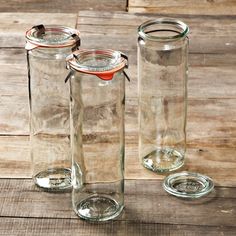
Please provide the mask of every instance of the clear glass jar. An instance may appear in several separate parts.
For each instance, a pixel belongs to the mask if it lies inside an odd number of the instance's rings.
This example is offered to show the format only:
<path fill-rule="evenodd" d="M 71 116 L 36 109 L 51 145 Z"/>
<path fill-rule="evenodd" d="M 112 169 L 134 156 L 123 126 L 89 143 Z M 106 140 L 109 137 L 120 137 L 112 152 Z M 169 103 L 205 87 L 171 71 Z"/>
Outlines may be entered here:
<path fill-rule="evenodd" d="M 68 59 L 68 66 L 73 74 L 70 80 L 71 120 L 71 136 L 72 162 L 72 201 L 74 210 L 79 217 L 91 221 L 105 221 L 117 217 L 121 212 L 124 206 L 124 178 L 123 174 L 124 168 L 124 117 L 125 95 L 125 82 L 123 70 L 127 62 L 121 55 L 120 52 L 109 50 L 80 50 L 75 52 Z"/>
<path fill-rule="evenodd" d="M 186 119 L 187 97 L 188 39 L 187 35 L 189 30 L 187 25 L 177 19 L 161 18 L 152 21 L 148 21 L 139 26 L 138 31 L 138 79 L 139 101 L 139 156 L 144 167 L 156 172 L 165 172 L 175 170 L 181 167 L 184 163 L 184 158 L 186 146 Z"/>
<path fill-rule="evenodd" d="M 32 167 L 32 172 L 33 179 L 36 185 L 46 190 L 63 190 L 71 187 L 71 170 L 70 141 L 69 136 L 70 132 L 69 121 L 69 87 L 64 81 L 68 73 L 66 66 L 66 62 L 65 58 L 71 53 L 72 48 L 78 46 L 79 34 L 76 30 L 61 26 L 44 26 L 40 25 L 32 28 L 26 32 L 26 41 L 28 69 L 28 76 L 30 111 L 30 143 Z"/>

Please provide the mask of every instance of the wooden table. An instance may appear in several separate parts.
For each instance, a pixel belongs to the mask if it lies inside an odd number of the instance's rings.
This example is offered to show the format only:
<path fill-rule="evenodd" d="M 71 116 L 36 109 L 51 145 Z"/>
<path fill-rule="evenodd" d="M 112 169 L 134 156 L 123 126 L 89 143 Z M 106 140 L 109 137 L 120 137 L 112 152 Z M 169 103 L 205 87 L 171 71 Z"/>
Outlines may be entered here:
<path fill-rule="evenodd" d="M 230 0 L 232 10 L 230 15 L 216 9 L 217 16 L 203 11 L 201 14 L 182 15 L 180 11 L 167 13 L 165 9 L 157 15 L 149 15 L 120 12 L 100 11 L 80 11 L 78 15 L 74 13 L 0 13 L 0 20 L 0 121 L 0 235 L 120 235 L 187 235 L 236 235 L 236 98 L 236 18 L 235 5 Z M 60 194 L 43 192 L 32 184 L 30 176 L 27 77 L 26 62 L 24 53 L 24 31 L 33 25 L 46 22 L 48 24 L 64 24 L 72 27 L 76 25 L 81 32 L 83 48 L 110 48 L 123 51 L 129 55 L 130 61 L 130 68 L 128 72 L 131 78 L 131 82 L 126 84 L 126 148 L 125 179 L 125 209 L 121 217 L 108 223 L 100 224 L 92 224 L 78 219 L 71 208 L 70 193 Z M 188 108 L 187 143 L 186 165 L 181 169 L 203 173 L 212 177 L 215 183 L 215 191 L 203 199 L 192 201 L 182 200 L 169 195 L 162 189 L 162 181 L 164 176 L 156 174 L 143 168 L 139 162 L 137 148 L 137 84 L 136 29 L 139 24 L 146 20 L 162 16 L 169 16 L 176 17 L 186 22 L 190 27 L 190 41 L 188 97 L 189 97 Z M 5 5 L 0 8 L 9 11 L 11 4 L 4 1 Z M 132 12 L 136 7 L 130 6 Z M 133 0 L 130 4 L 138 2 Z"/>

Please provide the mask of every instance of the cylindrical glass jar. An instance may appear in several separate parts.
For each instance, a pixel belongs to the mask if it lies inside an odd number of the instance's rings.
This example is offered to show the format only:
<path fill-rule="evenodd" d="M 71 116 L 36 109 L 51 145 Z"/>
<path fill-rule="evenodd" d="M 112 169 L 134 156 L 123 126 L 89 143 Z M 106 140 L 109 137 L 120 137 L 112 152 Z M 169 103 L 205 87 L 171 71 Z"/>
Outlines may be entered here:
<path fill-rule="evenodd" d="M 167 172 L 177 169 L 183 165 L 186 146 L 186 119 L 187 97 L 187 74 L 188 52 L 188 39 L 187 35 L 189 30 L 187 25 L 180 21 L 175 19 L 165 18 L 161 18 L 152 21 L 148 21 L 139 26 L 138 31 L 138 79 L 139 101 L 139 156 L 144 167 L 156 172 Z"/>
<path fill-rule="evenodd" d="M 79 32 L 68 27 L 49 25 L 46 26 L 40 25 L 34 27 L 26 32 L 26 44 L 28 68 L 29 101 L 30 103 L 30 143 L 32 167 L 32 172 L 33 179 L 36 185 L 47 190 L 53 190 L 57 191 L 66 189 L 71 187 L 71 171 L 70 142 L 69 137 L 70 133 L 69 120 L 69 86 L 63 81 L 68 73 L 66 66 L 66 58 L 71 52 L 72 48 L 76 48 L 79 44 Z"/>
<path fill-rule="evenodd" d="M 68 59 L 68 66 L 73 74 L 70 80 L 71 120 L 71 138 L 72 160 L 72 198 L 73 208 L 77 215 L 82 218 L 91 221 L 105 221 L 117 217 L 121 212 L 124 206 L 124 179 L 123 175 L 124 167 L 124 117 L 125 95 L 125 82 L 123 70 L 127 62 L 122 56 L 120 52 L 111 50 L 80 50 L 75 52 Z"/>

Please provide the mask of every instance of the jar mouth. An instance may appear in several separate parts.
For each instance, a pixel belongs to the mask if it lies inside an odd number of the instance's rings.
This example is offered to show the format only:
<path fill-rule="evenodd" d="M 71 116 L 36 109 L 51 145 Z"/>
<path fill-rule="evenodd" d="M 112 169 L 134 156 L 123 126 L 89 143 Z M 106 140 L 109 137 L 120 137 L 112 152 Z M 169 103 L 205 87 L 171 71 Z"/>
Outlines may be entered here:
<path fill-rule="evenodd" d="M 44 25 L 45 32 L 41 34 L 38 33 L 37 28 L 33 27 L 27 31 L 25 36 L 27 41 L 32 44 L 37 46 L 40 47 L 56 48 L 74 46 L 72 45 L 76 44 L 76 39 L 72 36 L 74 35 L 78 35 L 79 37 L 79 31 L 68 27 L 57 25 L 46 25 L 45 27 Z"/>
<path fill-rule="evenodd" d="M 161 18 L 157 19 L 151 20 L 145 22 L 138 27 L 138 33 L 141 38 L 150 40 L 155 41 L 172 41 L 180 39 L 186 37 L 189 31 L 189 27 L 183 22 L 179 20 L 172 18 Z"/>

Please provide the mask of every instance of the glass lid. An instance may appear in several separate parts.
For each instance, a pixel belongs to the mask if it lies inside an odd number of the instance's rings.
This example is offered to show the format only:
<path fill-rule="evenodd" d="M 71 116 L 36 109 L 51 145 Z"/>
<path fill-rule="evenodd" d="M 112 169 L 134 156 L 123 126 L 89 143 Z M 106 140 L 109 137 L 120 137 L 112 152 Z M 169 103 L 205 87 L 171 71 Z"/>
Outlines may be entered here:
<path fill-rule="evenodd" d="M 66 47 L 73 46 L 75 43 L 76 45 L 79 40 L 79 31 L 68 27 L 55 25 L 45 25 L 47 26 L 42 25 L 38 25 L 33 27 L 27 31 L 25 36 L 28 42 L 34 45 L 41 47 L 55 47 L 53 48 Z"/>
<path fill-rule="evenodd" d="M 192 199 L 199 198 L 209 193 L 214 189 L 214 185 L 212 179 L 207 176 L 198 173 L 186 172 L 182 172 L 178 173 L 172 174 L 166 177 L 163 183 L 163 188 L 170 194 L 179 197 L 184 198 L 188 198 Z"/>
<path fill-rule="evenodd" d="M 112 78 L 114 73 L 120 70 L 126 66 L 127 66 L 128 61 L 126 56 L 122 53 L 121 52 L 108 49 L 104 50 L 88 49 L 90 50 L 78 50 L 68 57 L 67 60 L 69 67 L 75 70 L 83 73 L 92 74 L 96 75 L 102 79 L 107 80 L 113 79 Z"/>

